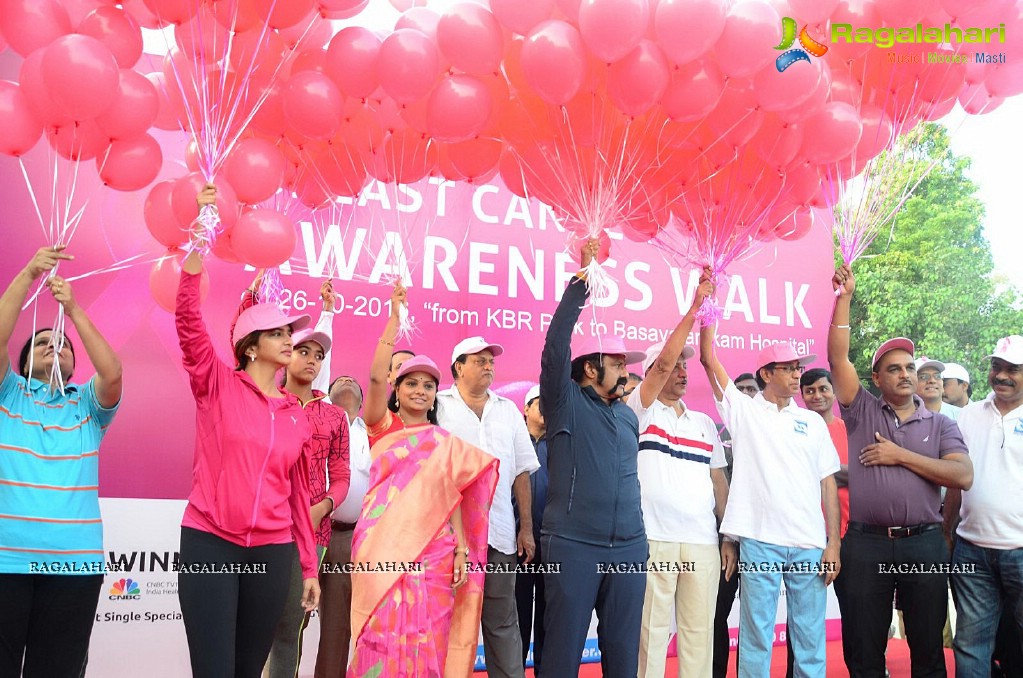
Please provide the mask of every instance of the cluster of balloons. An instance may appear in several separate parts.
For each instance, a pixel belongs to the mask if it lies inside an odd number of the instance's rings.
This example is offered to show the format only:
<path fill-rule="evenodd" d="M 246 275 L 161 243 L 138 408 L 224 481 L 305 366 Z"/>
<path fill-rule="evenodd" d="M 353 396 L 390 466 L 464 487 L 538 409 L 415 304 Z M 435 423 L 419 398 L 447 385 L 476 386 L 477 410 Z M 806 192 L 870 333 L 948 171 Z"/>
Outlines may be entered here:
<path fill-rule="evenodd" d="M 148 129 L 183 129 L 190 134 L 189 175 L 151 187 L 144 219 L 154 238 L 170 249 L 182 246 L 195 213 L 194 195 L 206 178 L 216 176 L 222 232 L 213 253 L 227 261 L 275 267 L 291 256 L 296 226 L 264 203 L 280 190 L 293 194 L 312 210 L 360 192 L 370 180 L 409 184 L 431 175 L 479 184 L 499 175 L 512 192 L 548 202 L 579 239 L 617 228 L 643 242 L 670 228 L 699 245 L 701 256 L 717 258 L 772 238 L 796 239 L 809 230 L 813 208 L 831 207 L 834 183 L 847 181 L 918 121 L 940 119 L 958 102 L 968 113 L 984 113 L 1023 90 L 1023 40 L 988 46 L 1010 54 L 1003 64 L 933 64 L 913 57 L 925 52 L 967 54 L 967 44 L 896 44 L 888 50 L 866 42 L 831 41 L 831 24 L 859 27 L 1004 27 L 1006 36 L 1023 32 L 1022 0 L 585 0 L 478 0 L 432 9 L 418 0 L 391 0 L 401 13 L 392 30 L 384 34 L 353 25 L 335 32 L 329 20 L 356 16 L 370 0 L 0 0 L 0 33 L 25 60 L 19 83 L 0 82 L 0 151 L 16 156 L 27 152 L 42 134 L 65 158 L 95 158 L 101 176 L 113 189 L 136 190 L 152 182 L 160 166 L 160 150 Z M 828 51 L 777 69 L 784 17 L 792 18 Z M 170 26 L 176 43 L 156 72 L 140 74 L 141 27 Z"/>

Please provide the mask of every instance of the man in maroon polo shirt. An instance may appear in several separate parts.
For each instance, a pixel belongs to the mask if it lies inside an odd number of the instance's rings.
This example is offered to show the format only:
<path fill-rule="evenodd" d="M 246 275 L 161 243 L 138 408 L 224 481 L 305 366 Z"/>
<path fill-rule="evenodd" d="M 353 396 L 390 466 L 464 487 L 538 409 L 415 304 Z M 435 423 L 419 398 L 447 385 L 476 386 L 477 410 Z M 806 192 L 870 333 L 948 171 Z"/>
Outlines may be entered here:
<path fill-rule="evenodd" d="M 942 637 L 946 613 L 949 551 L 941 529 L 941 487 L 970 489 L 974 473 L 961 433 L 952 419 L 927 409 L 917 394 L 913 342 L 905 338 L 889 339 L 878 348 L 872 360 L 872 381 L 882 394 L 880 399 L 863 389 L 849 356 L 850 308 L 855 281 L 850 268 L 843 264 L 832 279 L 834 288 L 841 291 L 829 330 L 828 353 L 836 393 L 848 431 L 850 518 L 841 551 L 842 572 L 836 582 L 836 593 L 841 607 L 844 657 L 852 678 L 879 678 L 885 675 L 884 657 L 892 615 L 893 596 L 897 590 L 907 634 L 914 677 L 946 676 Z"/>

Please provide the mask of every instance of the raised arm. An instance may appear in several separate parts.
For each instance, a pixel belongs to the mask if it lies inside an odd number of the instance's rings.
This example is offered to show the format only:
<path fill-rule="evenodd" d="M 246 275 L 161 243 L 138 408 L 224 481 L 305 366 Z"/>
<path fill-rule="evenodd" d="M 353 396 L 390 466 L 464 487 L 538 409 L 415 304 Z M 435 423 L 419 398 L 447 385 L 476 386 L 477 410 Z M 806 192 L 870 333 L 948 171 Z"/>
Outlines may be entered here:
<path fill-rule="evenodd" d="M 701 326 L 700 337 L 700 361 L 706 373 L 716 400 L 723 401 L 724 390 L 730 379 L 725 369 L 718 359 L 714 349 L 714 343 L 716 327 L 714 324 Z"/>
<path fill-rule="evenodd" d="M 644 408 L 650 407 L 675 369 L 679 357 L 682 353 L 687 339 L 693 327 L 698 310 L 706 298 L 713 294 L 714 286 L 710 279 L 710 268 L 705 266 L 692 305 L 669 336 L 660 354 L 644 377 L 639 389 L 640 401 Z"/>
<path fill-rule="evenodd" d="M 315 330 L 324 333 L 333 343 L 333 325 L 335 302 L 335 297 L 332 287 L 332 281 L 328 280 L 321 284 L 320 293 L 323 305 Z M 331 363 L 331 351 L 327 350 L 320 370 L 311 387 L 326 394 L 329 390 L 331 379 L 330 367 Z"/>
<path fill-rule="evenodd" d="M 73 260 L 72 256 L 63 252 L 64 246 L 40 248 L 27 265 L 15 277 L 0 298 L 0 375 L 5 374 L 10 363 L 9 342 L 32 284 L 42 275 L 51 271 L 63 260 Z"/>
<path fill-rule="evenodd" d="M 364 404 L 364 421 L 369 428 L 382 420 L 387 412 L 388 386 L 387 381 L 391 360 L 400 320 L 400 307 L 407 304 L 407 291 L 399 277 L 395 282 L 391 297 L 391 313 L 375 351 L 370 370 L 370 377 Z"/>
<path fill-rule="evenodd" d="M 74 324 L 83 345 L 96 371 L 95 390 L 98 404 L 105 409 L 113 408 L 119 402 L 122 391 L 122 367 L 120 359 L 74 298 L 71 285 L 59 276 L 53 276 L 48 281 L 48 286 L 54 297 L 64 308 L 66 317 Z"/>
<path fill-rule="evenodd" d="M 828 359 L 832 374 L 836 396 L 840 404 L 848 406 L 852 403 L 861 387 L 856 370 L 849 358 L 850 338 L 850 312 L 852 295 L 855 288 L 855 279 L 849 266 L 844 264 L 837 269 L 832 281 L 834 289 L 842 291 L 837 300 L 828 334 Z"/>

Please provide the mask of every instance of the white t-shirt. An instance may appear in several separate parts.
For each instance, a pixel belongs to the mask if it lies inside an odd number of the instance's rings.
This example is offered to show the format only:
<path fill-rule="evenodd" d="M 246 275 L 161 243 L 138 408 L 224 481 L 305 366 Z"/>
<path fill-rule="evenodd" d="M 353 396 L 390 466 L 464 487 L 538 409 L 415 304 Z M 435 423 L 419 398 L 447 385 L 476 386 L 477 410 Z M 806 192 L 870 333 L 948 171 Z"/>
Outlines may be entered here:
<path fill-rule="evenodd" d="M 821 505 L 820 481 L 840 470 L 839 458 L 822 417 L 796 405 L 793 399 L 782 411 L 758 393 L 753 399 L 741 393 L 730 379 L 717 408 L 732 437 L 733 471 L 727 507 L 720 532 L 735 538 L 744 537 L 775 545 L 802 548 L 825 548 L 826 532 Z"/>
<path fill-rule="evenodd" d="M 968 404 L 960 414 L 957 422 L 967 446 L 974 473 L 972 488 L 962 493 L 961 521 L 957 529 L 958 535 L 980 547 L 1005 550 L 1023 548 L 1023 474 L 1023 405 L 1003 417 L 995 405 L 993 392 L 984 400 Z"/>
<path fill-rule="evenodd" d="M 364 497 L 368 489 L 371 460 L 370 449 L 366 427 L 361 417 L 356 417 L 351 423 L 349 430 L 350 467 L 351 473 L 349 491 L 341 505 L 336 508 L 332 515 L 333 520 L 345 523 L 356 523 L 360 517 Z"/>
<path fill-rule="evenodd" d="M 650 540 L 680 543 L 716 545 L 718 540 L 714 493 L 710 473 L 710 468 L 724 468 L 727 464 L 715 425 L 708 415 L 685 408 L 682 416 L 677 416 L 673 408 L 655 399 L 648 409 L 643 407 L 640 395 L 637 391 L 626 403 L 636 412 L 639 423 L 638 475 L 641 487 L 641 503 L 647 536 Z"/>
<path fill-rule="evenodd" d="M 490 512 L 488 545 L 509 556 L 517 552 L 515 524 L 512 502 L 512 485 L 516 477 L 523 472 L 531 474 L 539 468 L 539 463 L 522 414 L 513 402 L 491 391 L 481 418 L 476 415 L 463 400 L 455 385 L 437 394 L 438 408 L 437 417 L 440 426 L 461 439 L 480 448 L 499 460 L 499 478 Z"/>

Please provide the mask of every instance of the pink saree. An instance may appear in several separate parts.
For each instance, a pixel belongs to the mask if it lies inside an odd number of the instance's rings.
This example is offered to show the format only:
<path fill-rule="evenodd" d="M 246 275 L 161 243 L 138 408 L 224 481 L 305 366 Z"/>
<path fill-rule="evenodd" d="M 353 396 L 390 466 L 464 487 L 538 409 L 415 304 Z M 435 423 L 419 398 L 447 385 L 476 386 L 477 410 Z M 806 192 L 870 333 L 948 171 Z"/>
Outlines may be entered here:
<path fill-rule="evenodd" d="M 468 582 L 456 591 L 452 589 L 455 538 L 448 520 L 455 507 L 461 505 L 463 527 L 472 562 L 486 559 L 489 507 L 497 483 L 498 461 L 434 425 L 419 425 L 387 434 L 373 446 L 370 485 L 353 538 L 352 561 L 357 567 L 352 574 L 352 636 L 357 641 L 348 672 L 348 678 L 470 677 L 475 661 L 485 573 L 478 567 L 468 575 Z M 420 571 L 401 571 L 408 563 L 421 563 Z M 359 571 L 359 565 L 374 571 Z"/>

